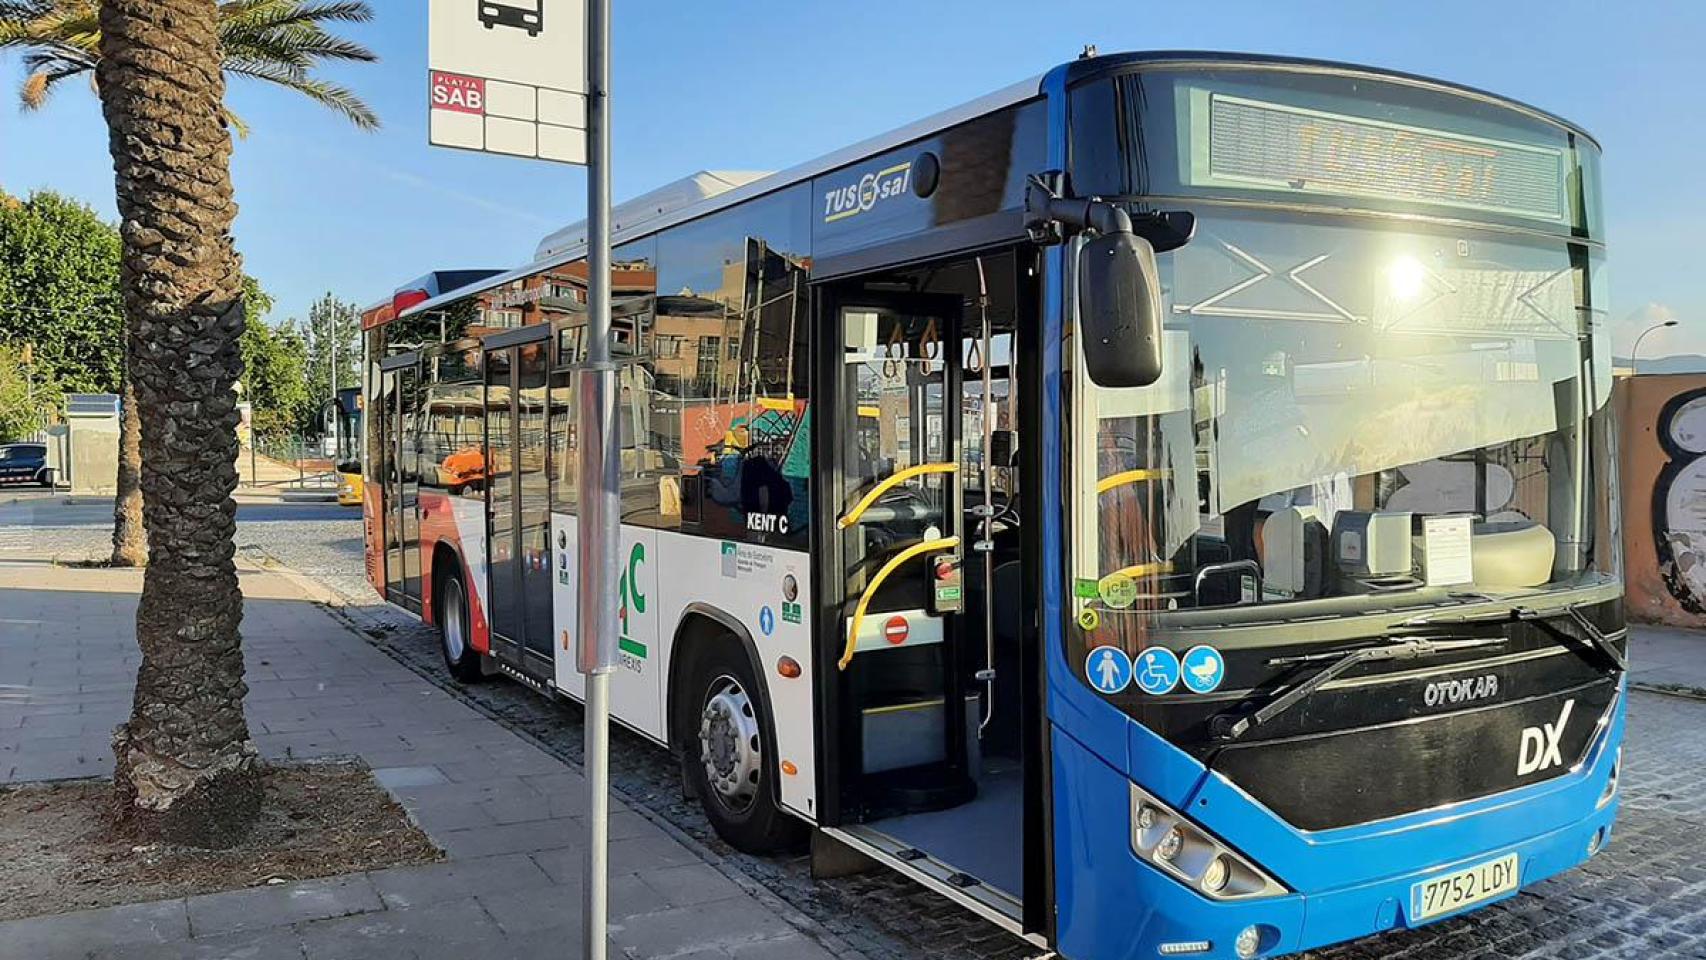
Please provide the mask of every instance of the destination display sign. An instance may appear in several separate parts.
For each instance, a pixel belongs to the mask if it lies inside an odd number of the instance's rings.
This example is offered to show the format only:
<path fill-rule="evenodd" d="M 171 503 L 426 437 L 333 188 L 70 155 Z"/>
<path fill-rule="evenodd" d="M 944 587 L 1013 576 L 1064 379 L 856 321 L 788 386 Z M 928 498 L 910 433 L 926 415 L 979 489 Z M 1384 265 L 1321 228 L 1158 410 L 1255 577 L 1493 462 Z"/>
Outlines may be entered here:
<path fill-rule="evenodd" d="M 1562 220 L 1569 211 L 1565 195 L 1566 157 L 1558 148 L 1480 137 L 1196 89 L 1189 92 L 1192 154 L 1187 177 L 1192 185 L 1245 187 L 1299 194 L 1321 194 L 1429 204 L 1552 221 Z"/>

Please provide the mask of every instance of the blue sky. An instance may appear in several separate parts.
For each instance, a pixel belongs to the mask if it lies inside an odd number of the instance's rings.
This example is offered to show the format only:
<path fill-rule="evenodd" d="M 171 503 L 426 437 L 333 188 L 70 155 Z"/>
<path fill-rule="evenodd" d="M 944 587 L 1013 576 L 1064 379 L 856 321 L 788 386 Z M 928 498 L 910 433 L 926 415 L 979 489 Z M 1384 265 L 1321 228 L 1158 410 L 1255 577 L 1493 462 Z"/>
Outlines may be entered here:
<path fill-rule="evenodd" d="M 615 192 L 619 200 L 699 169 L 780 169 L 1043 71 L 1094 42 L 1103 51 L 1179 48 L 1241 50 L 1348 60 L 1437 76 L 1520 98 L 1582 123 L 1604 143 L 1613 302 L 1621 349 L 1649 319 L 1676 316 L 1683 324 L 1648 337 L 1642 356 L 1706 351 L 1706 271 L 1691 263 L 1706 216 L 1706 85 L 1700 80 L 1706 4 L 1691 2 L 1461 2 L 1163 2 L 1056 0 L 939 0 L 901 5 L 743 0 L 645 3 L 615 0 Z M 425 145 L 425 0 L 374 0 L 378 20 L 347 32 L 379 52 L 382 63 L 329 74 L 364 95 L 386 121 L 382 132 L 367 135 L 292 95 L 239 80 L 229 99 L 256 132 L 237 147 L 234 171 L 242 212 L 235 231 L 248 268 L 279 300 L 278 318 L 300 314 L 324 290 L 365 304 L 384 298 L 397 284 L 434 268 L 513 267 L 529 259 L 539 236 L 584 212 L 584 179 L 580 169 L 431 149 Z M 98 106 L 87 85 L 72 83 L 38 114 L 0 105 L 0 185 L 13 194 L 48 187 L 81 198 L 113 218 L 111 170 Z M 0 71 L 9 101 L 22 72 L 13 57 Z"/>

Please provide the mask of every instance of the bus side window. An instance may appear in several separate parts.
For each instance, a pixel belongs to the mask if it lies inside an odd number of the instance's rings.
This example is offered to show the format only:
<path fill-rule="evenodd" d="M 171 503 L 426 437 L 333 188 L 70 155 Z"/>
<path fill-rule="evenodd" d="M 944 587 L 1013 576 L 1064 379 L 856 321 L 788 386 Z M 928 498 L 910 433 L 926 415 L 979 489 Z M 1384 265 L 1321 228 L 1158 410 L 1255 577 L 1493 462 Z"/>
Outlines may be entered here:
<path fill-rule="evenodd" d="M 676 480 L 661 476 L 657 489 L 659 515 L 693 533 L 759 543 L 805 545 L 810 525 L 809 336 L 808 248 L 811 204 L 803 187 L 745 205 L 737 219 L 688 223 L 662 234 L 659 244 L 659 292 L 654 336 L 647 350 L 655 376 L 652 440 Z"/>

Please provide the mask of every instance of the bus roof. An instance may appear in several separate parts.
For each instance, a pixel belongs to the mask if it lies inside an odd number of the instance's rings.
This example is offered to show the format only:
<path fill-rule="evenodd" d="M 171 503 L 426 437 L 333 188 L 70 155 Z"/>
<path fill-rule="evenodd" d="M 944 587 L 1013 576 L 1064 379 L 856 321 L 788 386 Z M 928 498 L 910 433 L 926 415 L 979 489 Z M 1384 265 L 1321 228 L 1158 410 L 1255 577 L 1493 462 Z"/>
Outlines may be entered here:
<path fill-rule="evenodd" d="M 1040 96 L 1045 73 L 776 173 L 760 174 L 743 171 L 701 171 L 613 207 L 612 245 L 654 233 L 817 177 L 940 131 Z M 1068 86 L 1140 66 L 1263 67 L 1366 76 L 1434 89 L 1479 100 L 1525 113 L 1598 143 L 1585 129 L 1559 116 L 1520 101 L 1469 86 L 1393 70 L 1344 62 L 1246 53 L 1201 51 L 1145 51 L 1083 57 L 1061 66 Z M 586 255 L 585 220 L 543 237 L 533 262 L 415 304 L 398 315 L 411 315 L 578 259 Z M 615 212 L 629 210 L 627 222 Z"/>

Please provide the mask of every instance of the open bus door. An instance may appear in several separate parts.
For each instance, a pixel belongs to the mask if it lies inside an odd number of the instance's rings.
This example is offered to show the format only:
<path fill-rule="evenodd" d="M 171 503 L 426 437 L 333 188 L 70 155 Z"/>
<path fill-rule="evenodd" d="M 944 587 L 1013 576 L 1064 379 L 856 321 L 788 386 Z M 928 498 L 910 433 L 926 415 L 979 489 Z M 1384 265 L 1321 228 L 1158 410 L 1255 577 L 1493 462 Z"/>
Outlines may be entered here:
<path fill-rule="evenodd" d="M 1048 898 L 1040 852 L 1047 819 L 1039 783 L 1040 675 L 1026 604 L 1036 602 L 1027 582 L 1017 465 L 1016 318 L 1034 302 L 1013 251 L 820 285 L 818 301 L 827 337 L 818 381 L 828 387 L 816 457 L 820 465 L 822 631 L 818 656 L 826 781 L 820 819 L 828 833 L 1016 932 L 1036 931 Z"/>

